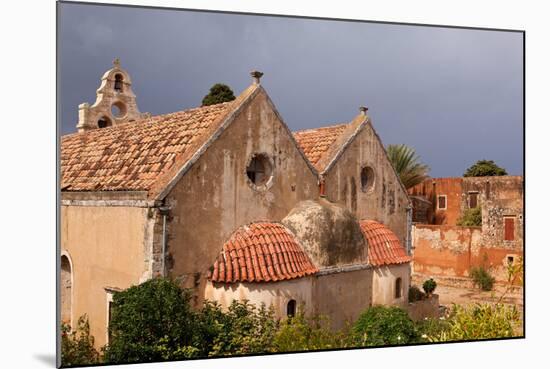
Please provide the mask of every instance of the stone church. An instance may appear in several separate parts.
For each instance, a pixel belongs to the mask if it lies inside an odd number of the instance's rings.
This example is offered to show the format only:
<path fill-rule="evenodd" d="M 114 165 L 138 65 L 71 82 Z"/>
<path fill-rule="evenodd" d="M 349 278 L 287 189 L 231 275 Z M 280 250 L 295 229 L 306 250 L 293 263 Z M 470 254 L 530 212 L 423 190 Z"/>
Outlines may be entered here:
<path fill-rule="evenodd" d="M 139 111 L 129 75 L 116 59 L 114 66 L 103 75 L 96 102 L 79 106 L 78 132 L 61 137 L 61 319 L 74 324 L 80 315 L 87 314 L 98 348 L 106 343 L 112 294 L 157 276 L 168 276 L 193 292 L 193 302 L 198 308 L 206 298 L 227 307 L 234 298 L 273 306 L 277 318 L 295 314 L 298 307 L 302 305 L 307 313 L 329 315 L 335 329 L 354 319 L 365 309 L 374 304 L 406 305 L 410 276 L 411 207 L 407 193 L 390 163 L 384 148 L 364 107 L 350 122 L 291 133 L 261 83 L 262 72 L 251 72 L 252 82 L 234 101 L 154 116 Z"/>

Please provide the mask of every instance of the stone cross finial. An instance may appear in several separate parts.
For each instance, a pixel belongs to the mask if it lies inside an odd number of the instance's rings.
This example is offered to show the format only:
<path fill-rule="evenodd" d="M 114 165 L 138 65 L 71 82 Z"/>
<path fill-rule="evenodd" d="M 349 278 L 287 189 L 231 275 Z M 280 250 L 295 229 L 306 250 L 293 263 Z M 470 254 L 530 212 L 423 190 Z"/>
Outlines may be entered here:
<path fill-rule="evenodd" d="M 250 74 L 253 78 L 253 84 L 258 85 L 260 84 L 260 80 L 264 73 L 254 70 L 250 72 Z"/>
<path fill-rule="evenodd" d="M 360 106 L 362 107 L 359 107 L 359 109 L 362 115 L 366 115 L 368 110 L 368 108 L 364 106 Z"/>
<path fill-rule="evenodd" d="M 120 60 L 118 57 L 113 60 L 113 65 L 116 67 L 120 67 Z"/>

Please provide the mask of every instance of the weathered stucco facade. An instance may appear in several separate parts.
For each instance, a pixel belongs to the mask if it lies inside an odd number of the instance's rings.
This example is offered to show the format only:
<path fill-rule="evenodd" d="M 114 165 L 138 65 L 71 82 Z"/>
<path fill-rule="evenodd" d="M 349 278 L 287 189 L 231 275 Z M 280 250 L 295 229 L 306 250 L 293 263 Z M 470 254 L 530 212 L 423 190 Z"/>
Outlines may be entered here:
<path fill-rule="evenodd" d="M 343 135 L 324 147 L 321 153 L 323 168 L 317 167 L 300 133 L 291 133 L 260 83 L 261 72 L 253 72 L 253 83 L 233 101 L 135 120 L 132 114 L 121 115 L 112 125 L 79 122 L 80 132 L 62 137 L 61 154 L 62 179 L 61 244 L 62 319 L 73 324 L 86 313 L 98 348 L 107 343 L 107 331 L 112 294 L 157 276 L 171 277 L 183 287 L 193 289 L 193 305 L 199 308 L 205 299 L 214 300 L 226 308 L 234 298 L 273 306 L 277 317 L 283 318 L 297 307 L 303 307 L 306 313 L 330 316 L 333 327 L 341 328 L 373 304 L 405 304 L 410 278 L 410 259 L 403 246 L 409 239 L 407 216 L 408 198 L 364 109 L 353 121 L 338 128 Z M 100 114 L 124 92 L 136 102 L 130 88 L 119 80 L 120 91 L 105 91 L 115 87 L 117 73 L 128 84 L 131 78 L 118 64 L 105 74 L 99 93 L 112 99 L 94 107 L 94 114 Z"/>
<path fill-rule="evenodd" d="M 390 162 L 383 146 L 370 121 L 363 125 L 359 131 L 332 166 L 324 173 L 326 198 L 330 201 L 344 205 L 360 219 L 374 219 L 388 226 L 393 232 L 397 234 L 403 245 L 407 245 L 407 213 L 409 206 L 409 200 L 406 192 Z M 362 184 L 362 172 L 365 168 L 370 168 L 372 172 L 366 184 Z"/>
<path fill-rule="evenodd" d="M 168 272 L 186 287 L 197 287 L 197 303 L 201 303 L 207 273 L 225 241 L 241 225 L 265 219 L 278 221 L 285 217 L 299 201 L 318 197 L 317 177 L 296 145 L 289 130 L 281 120 L 263 88 L 244 106 L 231 124 L 174 187 L 166 198 L 166 204 L 170 207 L 169 238 L 166 248 L 169 260 Z M 266 189 L 258 190 L 246 176 L 247 164 L 255 153 L 262 153 L 273 159 L 273 175 Z"/>

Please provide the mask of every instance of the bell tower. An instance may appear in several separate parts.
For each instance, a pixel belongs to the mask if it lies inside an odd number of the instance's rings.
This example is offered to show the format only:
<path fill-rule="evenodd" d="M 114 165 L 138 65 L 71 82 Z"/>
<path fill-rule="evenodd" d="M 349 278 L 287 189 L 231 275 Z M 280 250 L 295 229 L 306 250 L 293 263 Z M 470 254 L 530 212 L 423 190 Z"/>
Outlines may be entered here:
<path fill-rule="evenodd" d="M 96 102 L 92 105 L 85 103 L 79 105 L 79 120 L 77 126 L 78 132 L 85 132 L 90 130 L 104 128 L 149 117 L 150 113 L 140 113 L 137 106 L 136 97 L 131 88 L 132 83 L 129 74 L 125 70 L 120 67 L 120 62 L 117 57 L 113 62 L 113 68 L 105 72 L 101 80 L 101 84 L 96 93 Z"/>

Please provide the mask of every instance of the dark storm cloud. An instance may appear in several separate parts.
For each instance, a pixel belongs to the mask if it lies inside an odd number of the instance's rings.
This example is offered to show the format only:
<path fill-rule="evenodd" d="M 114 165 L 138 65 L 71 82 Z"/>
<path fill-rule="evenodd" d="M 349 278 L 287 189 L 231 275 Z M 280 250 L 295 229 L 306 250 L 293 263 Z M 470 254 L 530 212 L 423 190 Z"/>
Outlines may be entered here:
<path fill-rule="evenodd" d="M 256 68 L 266 73 L 262 82 L 291 130 L 349 121 L 356 115 L 360 105 L 368 106 L 374 125 L 385 144 L 405 143 L 415 148 L 432 170 L 431 176 L 460 176 L 466 167 L 481 158 L 493 159 L 512 174 L 521 174 L 523 170 L 522 89 L 522 35 L 518 33 L 286 18 L 69 4 L 61 4 L 59 41 L 62 133 L 74 132 L 78 117 L 77 106 L 83 102 L 94 102 L 101 75 L 109 68 L 114 57 L 120 57 L 122 65 L 131 75 L 140 110 L 160 114 L 197 106 L 212 84 L 219 82 L 229 84 L 237 94 L 250 84 L 249 70 Z"/>

